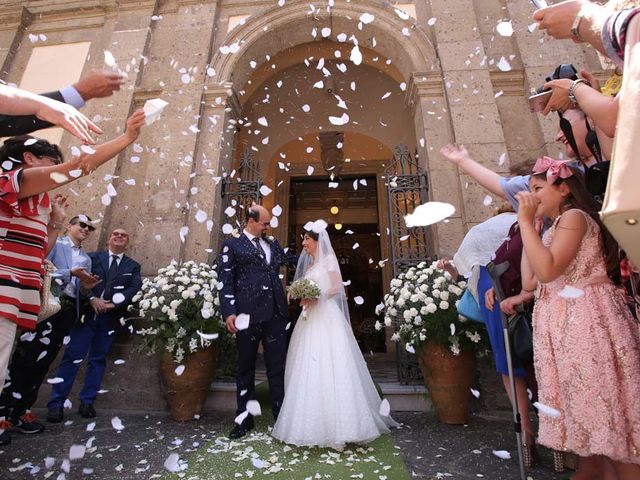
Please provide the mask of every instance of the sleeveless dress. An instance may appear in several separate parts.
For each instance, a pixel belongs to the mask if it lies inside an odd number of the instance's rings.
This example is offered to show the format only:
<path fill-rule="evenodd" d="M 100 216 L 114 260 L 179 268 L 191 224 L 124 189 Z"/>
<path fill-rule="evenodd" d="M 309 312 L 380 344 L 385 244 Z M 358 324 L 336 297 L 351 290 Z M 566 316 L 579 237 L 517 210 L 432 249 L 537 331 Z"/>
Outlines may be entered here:
<path fill-rule="evenodd" d="M 284 442 L 299 446 L 331 447 L 340 450 L 348 443 L 367 443 L 389 431 L 388 426 L 398 425 L 390 418 L 379 415 L 381 401 L 349 324 L 338 305 L 333 299 L 327 298 L 306 309 L 306 317 L 301 313 L 293 332 L 288 350 L 285 373 L 285 397 L 272 433 L 274 437 Z M 305 276 L 318 284 L 324 293 L 326 288 L 325 279 L 312 267 Z"/>
<path fill-rule="evenodd" d="M 560 411 L 559 418 L 540 413 L 539 443 L 557 450 L 574 452 L 580 456 L 603 455 L 617 461 L 628 463 L 640 463 L 640 326 L 633 318 L 625 302 L 624 295 L 607 277 L 599 225 L 583 211 L 588 227 L 577 254 L 564 273 L 556 279 L 538 287 L 533 317 L 535 370 L 539 385 L 539 402 Z M 565 286 L 572 286 L 585 292 L 582 297 L 568 299 L 559 294 Z M 559 218 L 542 239 L 546 247 L 551 245 Z"/>

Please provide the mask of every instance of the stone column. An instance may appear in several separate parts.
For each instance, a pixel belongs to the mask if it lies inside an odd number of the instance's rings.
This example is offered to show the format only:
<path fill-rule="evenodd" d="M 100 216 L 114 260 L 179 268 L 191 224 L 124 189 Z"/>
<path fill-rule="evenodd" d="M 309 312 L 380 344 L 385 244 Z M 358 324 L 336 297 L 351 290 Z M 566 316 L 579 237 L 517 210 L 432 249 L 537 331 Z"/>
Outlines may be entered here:
<path fill-rule="evenodd" d="M 217 86 L 209 86 L 202 98 L 203 107 L 200 119 L 200 132 L 194 156 L 194 167 L 191 177 L 188 202 L 190 209 L 186 221 L 188 232 L 182 251 L 181 259 L 186 260 L 206 261 L 216 255 L 220 230 L 226 217 L 222 211 L 221 180 L 224 174 L 230 172 L 232 163 L 235 138 L 235 126 L 228 120 L 237 118 L 241 112 L 238 98 L 230 82 Z"/>
<path fill-rule="evenodd" d="M 441 63 L 445 90 L 446 105 L 436 102 L 435 108 L 428 107 L 434 114 L 427 114 L 431 124 L 445 123 L 448 115 L 451 122 L 452 136 L 456 143 L 465 145 L 473 158 L 496 171 L 504 171 L 509 163 L 500 164 L 500 157 L 507 152 L 503 128 L 493 91 L 489 67 L 480 33 L 473 2 L 469 0 L 450 2 L 443 0 L 431 0 L 432 14 L 437 20 L 434 26 Z M 453 220 L 448 224 L 439 224 L 438 229 L 457 229 L 456 235 L 449 237 L 449 243 L 441 245 L 441 253 L 453 253 L 459 244 L 460 237 L 469 227 L 486 219 L 497 202 L 494 197 L 490 205 L 483 205 L 487 192 L 462 172 L 458 172 L 459 191 L 463 192 L 463 201 L 460 212 L 464 228 Z M 445 190 L 440 198 L 446 198 L 446 192 L 452 195 L 456 173 L 451 170 L 452 166 L 438 155 L 432 156 L 444 141 L 430 146 L 429 154 L 435 159 L 429 169 L 438 171 L 439 179 L 434 179 L 434 199 L 441 185 Z M 439 181 L 443 176 L 447 182 Z"/>

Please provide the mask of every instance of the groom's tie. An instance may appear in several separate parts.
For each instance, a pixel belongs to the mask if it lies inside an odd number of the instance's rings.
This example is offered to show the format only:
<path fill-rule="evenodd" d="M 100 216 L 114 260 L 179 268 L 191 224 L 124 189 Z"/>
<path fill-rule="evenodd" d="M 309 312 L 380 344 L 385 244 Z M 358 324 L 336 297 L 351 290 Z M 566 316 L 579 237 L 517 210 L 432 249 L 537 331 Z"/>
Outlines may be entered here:
<path fill-rule="evenodd" d="M 263 258 L 266 262 L 266 253 L 262 247 L 260 243 L 260 238 L 258 237 L 254 237 L 253 240 L 259 253 L 262 259 Z"/>

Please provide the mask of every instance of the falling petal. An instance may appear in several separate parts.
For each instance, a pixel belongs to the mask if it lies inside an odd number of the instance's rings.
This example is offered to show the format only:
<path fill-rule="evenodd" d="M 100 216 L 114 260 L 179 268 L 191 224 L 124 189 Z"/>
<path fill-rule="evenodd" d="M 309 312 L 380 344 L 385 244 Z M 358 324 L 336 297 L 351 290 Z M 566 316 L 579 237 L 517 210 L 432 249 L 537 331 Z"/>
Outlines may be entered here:
<path fill-rule="evenodd" d="M 503 459 L 509 459 L 511 458 L 511 454 L 507 451 L 503 450 L 492 450 L 492 453 L 497 457 Z"/>
<path fill-rule="evenodd" d="M 364 302 L 364 298 L 361 296 L 358 296 L 354 297 L 354 302 L 358 305 L 362 305 Z"/>
<path fill-rule="evenodd" d="M 256 400 L 249 400 L 247 403 L 246 408 L 249 413 L 253 416 L 260 416 L 261 414 L 261 410 L 260 403 Z"/>
<path fill-rule="evenodd" d="M 355 45 L 351 51 L 350 58 L 351 61 L 356 65 L 360 65 L 362 62 L 363 57 L 358 45 Z"/>
<path fill-rule="evenodd" d="M 507 37 L 509 37 L 513 35 L 513 27 L 511 22 L 509 21 L 503 21 L 498 24 L 496 28 L 497 32 L 502 36 Z"/>
<path fill-rule="evenodd" d="M 347 113 L 343 113 L 342 116 L 338 117 L 333 116 L 329 116 L 329 119 L 330 123 L 337 126 L 341 126 L 347 124 L 349 121 L 349 116 Z"/>
<path fill-rule="evenodd" d="M 405 216 L 405 223 L 408 228 L 422 226 L 426 226 L 437 223 L 449 217 L 455 213 L 455 207 L 451 204 L 440 202 L 427 202 L 427 203 L 420 205 L 410 214 Z"/>
<path fill-rule="evenodd" d="M 186 369 L 185 365 L 178 365 L 180 366 L 176 367 L 174 371 L 176 376 L 180 376 L 184 373 L 185 367 Z"/>
<path fill-rule="evenodd" d="M 565 299 L 575 299 L 583 297 L 586 293 L 582 290 L 569 285 L 565 285 L 563 289 L 559 293 L 558 291 L 558 296 Z"/>
<path fill-rule="evenodd" d="M 391 410 L 390 405 L 387 399 L 386 398 L 382 400 L 382 401 L 379 408 L 379 414 L 384 417 L 388 417 L 390 413 Z"/>
<path fill-rule="evenodd" d="M 554 408 L 544 404 L 540 402 L 534 402 L 533 405 L 543 414 L 553 418 L 557 418 L 561 417 L 561 412 L 558 410 Z"/>
<path fill-rule="evenodd" d="M 164 463 L 164 466 L 167 471 L 174 473 L 178 472 L 181 470 L 179 464 L 179 454 L 177 453 L 171 453 L 167 458 Z"/>
<path fill-rule="evenodd" d="M 374 15 L 373 15 L 369 13 L 365 13 L 360 16 L 359 21 L 363 23 L 364 24 L 368 24 L 374 21 L 375 18 Z"/>
<path fill-rule="evenodd" d="M 492 205 L 493 199 L 490 195 L 486 195 L 483 200 L 483 204 L 486 206 Z"/>
<path fill-rule="evenodd" d="M 249 327 L 250 321 L 250 315 L 241 313 L 241 314 L 237 315 L 235 322 L 235 325 L 238 330 L 245 330 Z"/>
<path fill-rule="evenodd" d="M 125 428 L 120 418 L 116 416 L 111 419 L 111 423 L 113 428 L 118 431 L 120 431 L 124 429 Z"/>

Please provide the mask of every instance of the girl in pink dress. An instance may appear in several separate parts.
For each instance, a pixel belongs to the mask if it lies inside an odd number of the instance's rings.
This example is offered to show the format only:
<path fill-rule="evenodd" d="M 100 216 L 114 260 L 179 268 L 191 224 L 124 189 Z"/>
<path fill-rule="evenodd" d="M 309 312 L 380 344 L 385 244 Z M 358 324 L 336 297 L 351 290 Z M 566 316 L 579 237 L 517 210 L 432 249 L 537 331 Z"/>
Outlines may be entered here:
<path fill-rule="evenodd" d="M 580 467 L 571 480 L 602 479 L 640 479 L 640 326 L 633 318 L 626 304 L 623 292 L 611 282 L 607 274 L 616 268 L 618 247 L 600 222 L 597 214 L 599 206 L 584 187 L 583 174 L 563 162 L 544 157 L 535 164 L 530 183 L 530 191 L 517 194 L 520 205 L 518 216 L 524 247 L 522 271 L 523 289 L 536 291 L 536 303 L 533 317 L 535 368 L 539 384 L 539 401 L 551 409 L 541 408 L 538 443 L 562 452 L 570 451 L 580 455 Z M 547 217 L 554 220 L 553 226 L 540 238 L 535 218 Z"/>

